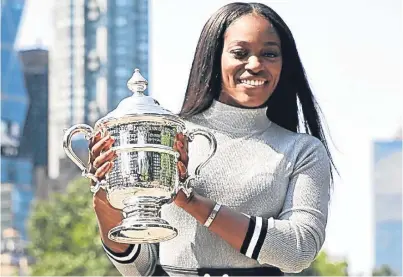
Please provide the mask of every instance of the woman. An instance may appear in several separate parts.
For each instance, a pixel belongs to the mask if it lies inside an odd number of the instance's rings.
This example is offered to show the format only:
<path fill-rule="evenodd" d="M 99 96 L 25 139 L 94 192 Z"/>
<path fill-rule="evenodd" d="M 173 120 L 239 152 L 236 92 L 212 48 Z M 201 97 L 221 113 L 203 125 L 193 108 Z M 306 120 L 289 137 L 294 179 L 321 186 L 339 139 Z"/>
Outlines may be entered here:
<path fill-rule="evenodd" d="M 218 144 L 217 152 L 202 171 L 200 181 L 192 183 L 195 191 L 187 198 L 183 192 L 179 193 L 174 203 L 163 208 L 162 217 L 179 230 L 177 238 L 158 244 L 127 245 L 112 242 L 107 237 L 107 232 L 121 221 L 120 212 L 112 208 L 105 198 L 105 192 L 99 191 L 94 197 L 94 208 L 98 218 L 101 237 L 107 255 L 123 275 L 188 275 L 270 276 L 281 275 L 285 272 L 298 272 L 309 266 L 324 243 L 331 181 L 331 159 L 322 130 L 317 107 L 304 73 L 291 32 L 281 18 L 271 9 L 263 4 L 233 3 L 220 8 L 207 22 L 201 34 L 194 58 L 184 102 L 180 115 L 187 120 L 188 127 L 206 128 L 215 134 Z M 97 178 L 103 178 L 112 167 L 115 154 L 111 149 L 114 140 L 108 135 L 102 138 L 99 134 L 91 140 L 91 162 Z M 186 178 L 187 167 L 191 170 L 203 159 L 209 148 L 208 143 L 201 138 L 188 146 L 184 137 L 180 134 L 175 145 L 180 154 L 178 165 L 181 178 Z M 297 133 L 297 128 L 300 119 L 308 134 Z M 297 99 L 301 102 L 302 114 L 298 112 Z"/>

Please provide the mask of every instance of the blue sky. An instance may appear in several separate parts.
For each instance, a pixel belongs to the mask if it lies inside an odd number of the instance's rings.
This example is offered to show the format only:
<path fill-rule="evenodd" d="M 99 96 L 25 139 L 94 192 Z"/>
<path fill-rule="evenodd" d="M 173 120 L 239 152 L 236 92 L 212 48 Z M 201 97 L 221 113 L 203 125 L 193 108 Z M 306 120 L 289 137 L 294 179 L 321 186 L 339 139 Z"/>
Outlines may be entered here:
<path fill-rule="evenodd" d="M 297 0 L 279 1 L 262 1 L 276 10 L 289 26 L 294 35 L 301 57 L 314 92 L 323 111 L 334 144 L 333 152 L 342 177 L 336 179 L 328 227 L 328 233 L 325 247 L 332 255 L 348 257 L 352 272 L 368 273 L 373 263 L 372 193 L 371 182 L 373 140 L 393 138 L 402 120 L 402 56 L 403 42 L 402 5 L 400 0 L 377 1 L 373 0 L 332 0 L 328 1 L 312 0 Z M 173 0 L 165 1 L 151 0 L 150 37 L 150 63 L 151 95 L 167 108 L 177 112 L 181 105 L 194 52 L 200 32 L 205 22 L 214 11 L 230 1 L 219 0 L 197 1 Z M 33 47 L 39 41 L 46 47 L 52 48 L 52 25 L 51 8 L 52 0 L 27 0 L 27 6 L 17 44 L 18 48 Z M 136 65 L 127 65 L 134 69 Z"/>

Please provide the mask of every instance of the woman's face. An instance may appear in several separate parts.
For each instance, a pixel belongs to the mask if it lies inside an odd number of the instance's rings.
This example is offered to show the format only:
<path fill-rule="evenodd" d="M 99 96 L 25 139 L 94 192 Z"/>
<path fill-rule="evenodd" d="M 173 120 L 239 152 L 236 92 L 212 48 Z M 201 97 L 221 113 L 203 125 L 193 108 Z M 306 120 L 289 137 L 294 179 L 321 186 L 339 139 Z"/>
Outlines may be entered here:
<path fill-rule="evenodd" d="M 255 14 L 249 14 L 239 18 L 230 25 L 227 29 L 224 36 L 224 44 L 221 59 L 222 89 L 220 100 L 224 102 L 233 102 L 245 107 L 257 107 L 263 105 L 270 97 L 279 81 L 282 67 L 281 44 L 279 37 L 275 29 L 267 19 Z"/>

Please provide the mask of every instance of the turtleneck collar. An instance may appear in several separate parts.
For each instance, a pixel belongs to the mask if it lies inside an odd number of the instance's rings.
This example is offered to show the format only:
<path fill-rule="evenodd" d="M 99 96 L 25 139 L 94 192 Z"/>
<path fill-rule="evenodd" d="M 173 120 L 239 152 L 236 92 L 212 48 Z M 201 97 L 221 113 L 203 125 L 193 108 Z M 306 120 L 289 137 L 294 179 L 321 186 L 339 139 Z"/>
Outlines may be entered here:
<path fill-rule="evenodd" d="M 220 102 L 214 99 L 212 105 L 205 111 L 199 115 L 197 117 L 205 121 L 206 125 L 210 128 L 225 132 L 234 133 L 252 133 L 266 130 L 269 127 L 271 123 L 266 114 L 267 107 L 259 108 L 243 108 L 231 106 Z"/>

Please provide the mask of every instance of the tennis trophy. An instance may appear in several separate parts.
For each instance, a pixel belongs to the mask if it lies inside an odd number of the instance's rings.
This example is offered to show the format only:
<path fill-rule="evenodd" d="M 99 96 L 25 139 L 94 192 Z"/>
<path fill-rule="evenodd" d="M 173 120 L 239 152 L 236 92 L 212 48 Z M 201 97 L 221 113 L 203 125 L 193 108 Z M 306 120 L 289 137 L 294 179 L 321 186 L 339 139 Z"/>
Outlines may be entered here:
<path fill-rule="evenodd" d="M 108 200 L 114 208 L 121 210 L 124 218 L 119 225 L 109 231 L 108 236 L 113 242 L 134 244 L 162 242 L 174 238 L 178 230 L 160 217 L 161 206 L 171 203 L 180 190 L 189 195 L 191 188 L 190 184 L 191 180 L 198 178 L 201 170 L 216 152 L 217 143 L 213 134 L 203 129 L 186 130 L 184 121 L 178 116 L 163 108 L 151 97 L 144 94 L 148 83 L 137 68 L 126 86 L 134 93 L 120 102 L 117 108 L 96 122 L 94 128 L 85 124 L 77 124 L 64 131 L 63 148 L 67 155 L 82 171 L 82 175 L 95 181 L 91 189 L 94 194 L 100 189 L 104 189 Z M 73 136 L 79 133 L 84 134 L 86 139 L 90 140 L 99 131 L 103 134 L 108 133 L 116 139 L 112 147 L 117 154 L 112 170 L 107 174 L 103 180 L 99 180 L 91 173 L 86 165 L 74 152 L 71 145 Z M 184 182 L 180 181 L 177 166 L 179 154 L 173 147 L 177 133 L 183 133 L 191 144 L 195 136 L 200 135 L 208 139 L 210 147 L 207 157 Z"/>

